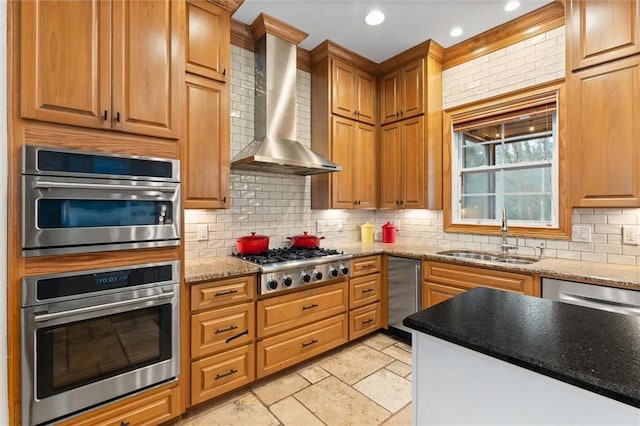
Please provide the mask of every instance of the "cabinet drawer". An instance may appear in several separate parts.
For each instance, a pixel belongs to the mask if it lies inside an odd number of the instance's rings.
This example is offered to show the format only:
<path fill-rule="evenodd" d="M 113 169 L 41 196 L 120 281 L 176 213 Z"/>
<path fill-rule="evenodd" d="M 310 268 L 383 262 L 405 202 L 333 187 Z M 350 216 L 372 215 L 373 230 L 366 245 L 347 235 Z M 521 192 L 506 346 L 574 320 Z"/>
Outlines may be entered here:
<path fill-rule="evenodd" d="M 453 287 L 427 282 L 423 282 L 422 287 L 422 293 L 421 308 L 425 309 L 439 303 L 451 298 L 466 291 L 465 289 L 457 287 Z"/>
<path fill-rule="evenodd" d="M 346 311 L 348 306 L 347 299 L 347 282 L 342 282 L 336 284 L 259 301 L 257 305 L 257 329 L 258 339 L 299 326 L 320 320 Z"/>
<path fill-rule="evenodd" d="M 249 343 L 253 340 L 255 335 L 254 324 L 254 303 L 246 303 L 235 306 L 206 311 L 191 316 L 191 357 L 196 358 L 226 350 Z"/>
<path fill-rule="evenodd" d="M 194 311 L 248 300 L 252 300 L 255 293 L 255 275 L 240 277 L 191 285 L 191 310 Z"/>
<path fill-rule="evenodd" d="M 424 262 L 423 275 L 423 280 L 451 286 L 463 288 L 465 290 L 481 286 L 518 292 L 529 294 L 533 294 L 533 277 L 527 275 L 482 268 L 434 262 Z"/>
<path fill-rule="evenodd" d="M 349 287 L 350 294 L 349 305 L 350 309 L 352 309 L 370 304 L 379 300 L 381 291 L 381 277 L 379 273 L 376 274 L 368 275 L 356 278 L 350 280 Z"/>
<path fill-rule="evenodd" d="M 171 388 L 158 391 L 148 391 L 149 395 L 134 400 L 130 402 L 116 403 L 111 407 L 107 407 L 93 411 L 79 417 L 69 419 L 68 421 L 61 423 L 61 425 L 88 426 L 117 426 L 125 424 L 140 426 L 150 426 L 163 423 L 179 415 L 180 413 L 180 394 L 178 385 Z"/>
<path fill-rule="evenodd" d="M 202 402 L 227 392 L 251 382 L 255 379 L 254 345 L 251 344 L 193 362 L 191 366 L 191 401 L 192 405 Z"/>
<path fill-rule="evenodd" d="M 367 256 L 369 257 L 364 257 L 353 259 L 351 265 L 351 272 L 350 276 L 355 277 L 373 273 L 380 272 L 381 266 L 381 256 Z"/>
<path fill-rule="evenodd" d="M 354 310 L 349 313 L 349 339 L 352 340 L 379 329 L 380 327 L 380 302 Z"/>
<path fill-rule="evenodd" d="M 348 334 L 347 313 L 327 319 L 257 342 L 257 374 L 258 378 L 271 374 L 343 344 L 348 341 Z"/>

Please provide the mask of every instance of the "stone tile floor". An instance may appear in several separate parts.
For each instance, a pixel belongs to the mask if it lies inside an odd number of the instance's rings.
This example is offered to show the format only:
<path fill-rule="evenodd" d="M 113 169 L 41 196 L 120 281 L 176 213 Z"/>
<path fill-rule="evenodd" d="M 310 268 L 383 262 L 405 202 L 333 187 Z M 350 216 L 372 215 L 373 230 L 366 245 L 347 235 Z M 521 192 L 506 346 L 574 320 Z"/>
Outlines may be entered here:
<path fill-rule="evenodd" d="M 269 377 L 212 404 L 207 404 L 185 415 L 175 426 L 235 425 L 261 426 L 266 425 L 303 426 L 326 425 L 411 425 L 411 347 L 382 333 L 375 333 L 344 346 L 321 357 Z"/>

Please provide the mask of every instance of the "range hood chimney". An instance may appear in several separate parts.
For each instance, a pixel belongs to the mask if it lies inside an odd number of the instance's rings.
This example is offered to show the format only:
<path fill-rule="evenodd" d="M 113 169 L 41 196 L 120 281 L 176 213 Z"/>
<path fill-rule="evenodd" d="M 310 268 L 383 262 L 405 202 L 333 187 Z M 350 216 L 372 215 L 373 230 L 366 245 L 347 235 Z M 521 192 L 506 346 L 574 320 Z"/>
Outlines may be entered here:
<path fill-rule="evenodd" d="M 297 68 L 296 64 L 297 46 L 308 34 L 301 31 L 265 14 L 261 14 L 251 26 L 255 44 L 255 139 L 248 145 L 232 160 L 231 169 L 236 170 L 260 171 L 301 175 L 309 175 L 340 171 L 342 167 L 319 155 L 296 140 L 296 84 Z"/>

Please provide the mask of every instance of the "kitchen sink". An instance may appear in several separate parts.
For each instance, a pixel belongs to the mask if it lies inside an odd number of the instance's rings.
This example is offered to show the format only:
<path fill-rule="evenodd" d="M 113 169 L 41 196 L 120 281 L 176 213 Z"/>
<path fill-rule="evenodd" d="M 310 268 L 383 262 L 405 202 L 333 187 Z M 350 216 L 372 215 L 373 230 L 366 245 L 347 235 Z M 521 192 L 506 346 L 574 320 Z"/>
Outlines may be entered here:
<path fill-rule="evenodd" d="M 438 252 L 437 254 L 454 257 L 463 258 L 482 260 L 500 263 L 515 264 L 523 265 L 535 263 L 538 259 L 529 257 L 509 256 L 501 256 L 497 254 L 486 252 L 463 250 L 448 250 L 446 251 Z"/>

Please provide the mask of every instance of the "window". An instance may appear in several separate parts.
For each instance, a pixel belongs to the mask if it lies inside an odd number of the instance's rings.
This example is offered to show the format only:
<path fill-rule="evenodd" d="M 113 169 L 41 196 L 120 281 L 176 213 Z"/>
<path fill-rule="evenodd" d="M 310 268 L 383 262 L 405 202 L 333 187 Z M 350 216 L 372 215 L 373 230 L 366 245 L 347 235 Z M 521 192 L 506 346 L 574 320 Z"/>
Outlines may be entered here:
<path fill-rule="evenodd" d="M 487 101 L 476 108 L 464 107 L 457 111 L 445 113 L 446 124 L 449 128 L 450 145 L 445 162 L 449 162 L 451 172 L 449 194 L 445 194 L 445 231 L 483 233 L 483 228 L 499 226 L 503 209 L 505 209 L 510 225 L 521 228 L 520 235 L 555 236 L 563 235 L 567 220 L 565 200 L 561 197 L 560 183 L 565 174 L 560 159 L 561 143 L 558 122 L 558 90 L 532 94 L 523 94 L 511 97 L 501 103 Z M 549 234 L 546 230 L 556 230 Z"/>

